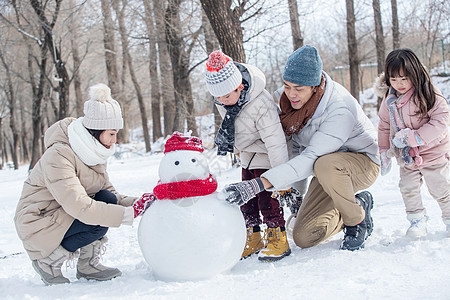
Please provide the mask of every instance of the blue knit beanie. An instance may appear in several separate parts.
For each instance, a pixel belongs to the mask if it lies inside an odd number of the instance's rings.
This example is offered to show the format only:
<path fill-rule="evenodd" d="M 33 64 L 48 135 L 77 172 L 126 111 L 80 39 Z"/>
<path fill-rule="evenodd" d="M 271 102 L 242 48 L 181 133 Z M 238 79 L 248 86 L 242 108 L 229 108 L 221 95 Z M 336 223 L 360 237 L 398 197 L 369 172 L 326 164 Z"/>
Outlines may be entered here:
<path fill-rule="evenodd" d="M 306 86 L 317 86 L 321 83 L 322 66 L 322 62 L 318 52 L 316 48 L 309 45 L 305 45 L 297 50 L 289 56 L 286 62 L 283 74 L 283 80 L 293 83 L 297 85 Z"/>

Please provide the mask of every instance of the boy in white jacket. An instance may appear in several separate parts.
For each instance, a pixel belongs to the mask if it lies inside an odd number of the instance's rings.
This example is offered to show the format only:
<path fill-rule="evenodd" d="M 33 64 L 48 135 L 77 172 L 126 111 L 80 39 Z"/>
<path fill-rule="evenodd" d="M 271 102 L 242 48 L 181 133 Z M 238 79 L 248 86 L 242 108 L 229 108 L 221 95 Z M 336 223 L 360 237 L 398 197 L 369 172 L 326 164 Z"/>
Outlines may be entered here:
<path fill-rule="evenodd" d="M 218 155 L 225 155 L 229 152 L 239 155 L 242 165 L 242 180 L 248 180 L 259 177 L 262 173 L 287 161 L 288 157 L 285 137 L 279 120 L 279 110 L 271 95 L 265 89 L 265 76 L 258 68 L 245 64 L 237 63 L 220 51 L 214 51 L 210 55 L 206 65 L 206 84 L 209 91 L 215 98 L 215 102 L 222 116 L 223 120 L 215 141 L 218 147 Z M 259 252 L 258 259 L 264 261 L 271 261 L 278 260 L 291 253 L 286 236 L 283 210 L 278 201 L 271 197 L 271 192 L 263 192 L 250 198 L 246 204 L 241 206 L 241 210 L 245 219 L 247 228 L 247 242 L 242 257 L 246 257 Z M 260 227 L 264 223 L 268 226 L 266 241 Z"/>

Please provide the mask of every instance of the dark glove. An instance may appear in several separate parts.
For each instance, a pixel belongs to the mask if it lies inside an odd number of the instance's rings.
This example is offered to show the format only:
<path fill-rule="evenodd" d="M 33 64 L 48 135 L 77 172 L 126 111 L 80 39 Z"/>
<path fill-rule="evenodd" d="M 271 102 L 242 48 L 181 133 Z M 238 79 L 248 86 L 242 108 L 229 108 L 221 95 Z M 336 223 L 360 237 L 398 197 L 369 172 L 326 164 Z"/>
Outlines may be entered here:
<path fill-rule="evenodd" d="M 135 201 L 133 205 L 134 211 L 134 216 L 135 218 L 143 214 L 150 206 L 156 199 L 156 197 L 151 193 L 144 193 L 140 198 Z"/>
<path fill-rule="evenodd" d="M 272 194 L 272 198 L 276 198 L 280 203 L 280 207 L 286 205 L 290 209 L 292 214 L 296 215 L 303 200 L 303 196 L 299 191 L 294 188 L 291 188 L 286 190 L 274 191 Z"/>
<path fill-rule="evenodd" d="M 264 186 L 260 178 L 257 178 L 246 181 L 244 181 L 237 183 L 230 184 L 225 186 L 221 193 L 225 194 L 226 199 L 225 200 L 230 203 L 241 206 L 246 203 L 253 198 L 259 193 L 264 190 Z"/>

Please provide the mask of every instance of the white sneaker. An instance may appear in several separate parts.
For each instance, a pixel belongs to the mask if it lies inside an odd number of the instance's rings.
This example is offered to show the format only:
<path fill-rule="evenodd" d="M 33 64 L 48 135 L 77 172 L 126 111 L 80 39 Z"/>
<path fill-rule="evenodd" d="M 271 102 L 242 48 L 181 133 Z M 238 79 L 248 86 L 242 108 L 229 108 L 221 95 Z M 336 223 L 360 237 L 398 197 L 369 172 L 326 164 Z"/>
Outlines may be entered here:
<path fill-rule="evenodd" d="M 409 228 L 406 233 L 406 236 L 411 237 L 416 237 L 414 238 L 426 236 L 427 232 L 427 223 L 428 217 L 424 216 L 418 219 L 410 220 L 411 224 Z"/>

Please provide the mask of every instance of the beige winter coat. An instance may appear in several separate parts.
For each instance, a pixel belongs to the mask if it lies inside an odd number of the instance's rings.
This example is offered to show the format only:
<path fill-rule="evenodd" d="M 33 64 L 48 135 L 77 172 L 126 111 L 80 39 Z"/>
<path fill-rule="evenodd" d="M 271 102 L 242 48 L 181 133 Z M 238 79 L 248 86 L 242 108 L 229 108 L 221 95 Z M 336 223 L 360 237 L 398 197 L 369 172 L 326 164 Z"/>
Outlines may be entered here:
<path fill-rule="evenodd" d="M 39 259 L 46 257 L 59 246 L 65 234 L 75 218 L 86 224 L 110 227 L 117 227 L 121 224 L 125 210 L 124 206 L 130 206 L 136 198 L 124 196 L 117 193 L 109 180 L 106 170 L 106 164 L 89 167 L 78 158 L 70 146 L 68 139 L 67 127 L 75 118 L 67 118 L 54 124 L 45 132 L 44 141 L 46 150 L 25 181 L 14 219 L 17 232 L 24 245 L 25 249 L 32 260 Z M 92 196 L 104 189 L 113 192 L 117 197 L 119 205 L 115 205 L 93 200 Z"/>
<path fill-rule="evenodd" d="M 285 135 L 280 122 L 278 107 L 270 93 L 265 90 L 266 79 L 263 73 L 257 68 L 253 66 L 245 64 L 239 64 L 241 69 L 242 66 L 248 70 L 248 73 L 243 73 L 243 77 L 250 83 L 249 94 L 250 98 L 249 102 L 244 105 L 235 120 L 235 153 L 239 155 L 243 168 L 252 169 L 269 169 L 288 161 L 288 154 Z M 224 107 L 217 105 L 222 118 L 225 116 L 226 111 Z M 245 78 L 248 74 L 251 78 Z"/>

